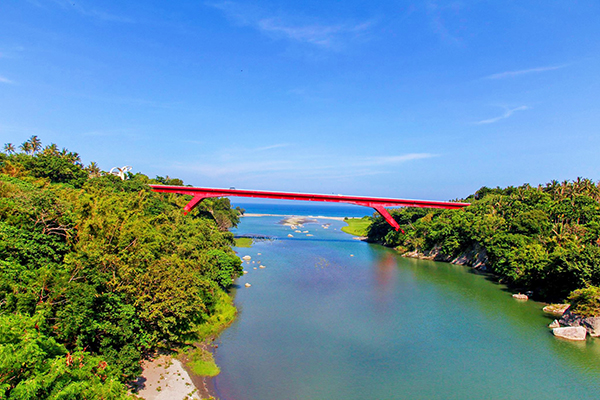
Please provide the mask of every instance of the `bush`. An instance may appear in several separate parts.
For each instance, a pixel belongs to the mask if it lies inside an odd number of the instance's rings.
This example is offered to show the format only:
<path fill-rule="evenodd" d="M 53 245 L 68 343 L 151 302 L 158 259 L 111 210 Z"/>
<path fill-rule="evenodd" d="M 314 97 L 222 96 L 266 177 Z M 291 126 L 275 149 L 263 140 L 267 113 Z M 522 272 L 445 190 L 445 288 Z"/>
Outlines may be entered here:
<path fill-rule="evenodd" d="M 600 287 L 594 286 L 589 286 L 582 289 L 578 289 L 572 292 L 568 298 L 571 304 L 570 311 L 579 316 L 584 317 L 600 317 Z"/>

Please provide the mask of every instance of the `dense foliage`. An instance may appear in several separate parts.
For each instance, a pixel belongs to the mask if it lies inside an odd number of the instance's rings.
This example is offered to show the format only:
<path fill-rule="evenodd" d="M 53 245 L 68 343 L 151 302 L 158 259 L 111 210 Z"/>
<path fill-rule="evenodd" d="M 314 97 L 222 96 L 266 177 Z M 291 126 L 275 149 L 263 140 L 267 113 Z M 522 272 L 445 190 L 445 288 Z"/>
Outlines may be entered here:
<path fill-rule="evenodd" d="M 224 229 L 238 223 L 238 210 L 232 210 L 227 199 L 210 199 L 185 217 L 181 209 L 188 199 L 179 196 L 153 193 L 147 183 L 182 184 L 179 180 L 158 177 L 155 181 L 141 174 L 130 174 L 126 180 L 100 172 L 95 164 L 85 167 L 80 163 L 79 156 L 51 145 L 42 150 L 38 138 L 32 137 L 28 146 L 22 145 L 23 153 L 14 154 L 14 146 L 5 146 L 6 154 L 0 155 L 0 399 L 81 398 L 127 398 L 127 384 L 140 373 L 140 360 L 159 346 L 172 346 L 192 340 L 215 311 L 223 292 L 242 271 L 240 259 L 231 250 L 233 235 Z"/>
<path fill-rule="evenodd" d="M 572 182 L 552 182 L 544 186 L 534 187 L 529 185 L 492 189 L 484 187 L 465 200 L 472 205 L 460 210 L 434 210 L 410 208 L 391 211 L 406 233 L 393 231 L 381 217 L 376 218 L 369 230 L 369 239 L 396 247 L 402 251 L 437 252 L 442 259 L 450 259 L 467 254 L 482 253 L 486 255 L 487 268 L 506 282 L 520 288 L 532 290 L 538 297 L 548 300 L 563 300 L 574 290 L 600 285 L 600 187 L 588 179 L 578 179 Z"/>

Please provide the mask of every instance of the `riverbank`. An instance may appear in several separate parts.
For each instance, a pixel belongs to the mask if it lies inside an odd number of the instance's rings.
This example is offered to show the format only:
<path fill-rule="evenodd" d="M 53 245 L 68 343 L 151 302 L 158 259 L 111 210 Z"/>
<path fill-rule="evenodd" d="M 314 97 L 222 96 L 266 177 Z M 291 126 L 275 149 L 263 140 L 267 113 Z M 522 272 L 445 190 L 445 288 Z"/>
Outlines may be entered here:
<path fill-rule="evenodd" d="M 349 225 L 341 228 L 341 230 L 344 232 L 359 238 L 362 240 L 367 238 L 368 234 L 368 228 L 371 226 L 372 220 L 370 217 L 365 217 L 361 218 L 347 218 L 343 220 Z"/>
<path fill-rule="evenodd" d="M 243 279 L 239 279 L 235 302 L 241 313 L 234 325 L 218 338 L 215 359 L 222 371 L 214 380 L 219 398 L 275 400 L 287 399 L 406 398 L 444 399 L 448 397 L 501 399 L 526 397 L 540 400 L 550 391 L 554 396 L 569 399 L 593 398 L 597 386 L 597 359 L 600 343 L 565 343 L 554 338 L 545 327 L 553 319 L 540 312 L 537 302 L 514 301 L 503 286 L 490 282 L 487 277 L 448 263 L 436 263 L 401 257 L 391 249 L 354 240 L 339 229 L 346 223 L 334 220 L 326 230 L 319 224 L 308 224 L 296 230 L 314 232 L 313 239 L 279 223 L 282 217 L 246 218 L 233 232 L 237 237 L 257 233 L 282 240 L 258 241 L 249 249 L 235 249 L 242 256 L 251 256 Z M 296 210 L 279 210 L 274 214 L 292 214 Z M 287 233 L 292 233 L 295 239 L 286 239 Z M 457 323 L 457 314 L 466 323 Z M 312 215 L 324 214 L 317 209 Z"/>
<path fill-rule="evenodd" d="M 213 354 L 214 348 L 212 343 L 235 319 L 237 315 L 237 310 L 233 304 L 233 297 L 226 293 L 222 293 L 218 298 L 218 302 L 215 307 L 215 311 L 205 323 L 197 327 L 195 332 L 199 338 L 198 342 L 192 344 L 176 353 L 159 355 L 142 363 L 143 372 L 135 385 L 138 389 L 138 396 L 146 400 L 164 400 L 214 399 L 216 394 L 212 378 L 217 374 L 219 370 L 214 361 Z"/>
<path fill-rule="evenodd" d="M 342 221 L 346 218 L 344 217 L 317 216 L 310 215 L 304 216 L 300 216 L 288 214 L 266 214 L 250 213 L 246 213 L 241 216 L 244 217 L 279 217 L 288 218 L 311 219 L 321 219 L 334 220 Z"/>
<path fill-rule="evenodd" d="M 200 391 L 196 386 L 188 373 L 184 368 L 182 363 L 177 359 L 169 355 L 161 355 L 153 359 L 142 362 L 143 373 L 136 384 L 140 389 L 136 395 L 146 400 L 173 400 L 196 399 L 202 399 Z M 209 393 L 204 394 L 209 396 Z"/>

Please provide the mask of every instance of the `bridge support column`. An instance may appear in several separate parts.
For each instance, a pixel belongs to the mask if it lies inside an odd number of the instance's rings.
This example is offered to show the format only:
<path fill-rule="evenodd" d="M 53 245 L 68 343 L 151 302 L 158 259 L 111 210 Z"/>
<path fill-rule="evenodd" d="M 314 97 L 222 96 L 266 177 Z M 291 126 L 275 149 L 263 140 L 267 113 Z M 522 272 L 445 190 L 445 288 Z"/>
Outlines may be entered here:
<path fill-rule="evenodd" d="M 200 194 L 196 194 L 184 208 L 184 215 L 185 215 L 198 205 L 205 197 L 204 195 Z"/>
<path fill-rule="evenodd" d="M 377 204 L 372 204 L 368 205 L 370 206 L 376 210 L 396 231 L 400 231 L 399 230 L 403 233 L 405 233 L 400 227 L 399 225 L 387 210 L 384 206 Z"/>

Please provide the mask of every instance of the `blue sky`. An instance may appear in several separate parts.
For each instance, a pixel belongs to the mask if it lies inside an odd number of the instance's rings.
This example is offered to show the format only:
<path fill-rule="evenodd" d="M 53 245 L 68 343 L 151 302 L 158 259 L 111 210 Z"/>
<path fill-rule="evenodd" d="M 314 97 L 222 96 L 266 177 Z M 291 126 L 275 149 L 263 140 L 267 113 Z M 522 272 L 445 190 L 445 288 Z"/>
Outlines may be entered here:
<path fill-rule="evenodd" d="M 182 178 L 188 185 L 364 195 L 445 200 L 465 196 L 483 186 L 535 184 L 584 176 L 598 181 L 600 162 L 600 1 L 541 1 L 304 1 L 300 2 L 22 0 L 0 2 L 0 142 L 18 144 L 37 134 L 45 145 L 52 142 L 80 153 L 84 162 L 96 161 L 103 169 L 131 164 L 134 172 Z"/>

